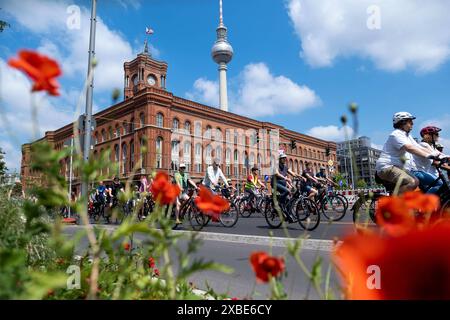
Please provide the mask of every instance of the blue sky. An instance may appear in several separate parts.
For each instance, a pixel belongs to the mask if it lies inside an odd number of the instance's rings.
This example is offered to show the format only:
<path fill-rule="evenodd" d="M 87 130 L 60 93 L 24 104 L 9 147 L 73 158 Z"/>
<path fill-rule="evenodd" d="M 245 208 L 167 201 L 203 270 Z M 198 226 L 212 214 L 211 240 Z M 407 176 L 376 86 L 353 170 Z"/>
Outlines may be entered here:
<path fill-rule="evenodd" d="M 335 141 L 344 139 L 339 117 L 348 113 L 348 103 L 354 101 L 359 105 L 359 134 L 370 136 L 375 145 L 381 146 L 391 130 L 391 115 L 397 111 L 409 111 L 418 117 L 414 132 L 417 137 L 420 125 L 432 123 L 444 129 L 442 141 L 450 151 L 450 91 L 448 85 L 450 78 L 450 22 L 446 16 L 450 9 L 450 2 L 442 0 L 421 1 L 417 0 L 357 0 L 224 0 L 224 20 L 235 54 L 228 68 L 230 108 L 234 112 L 280 124 L 290 129 Z M 96 111 L 108 107 L 112 89 L 123 87 L 123 62 L 131 59 L 142 50 L 146 25 L 156 31 L 150 38 L 153 56 L 169 63 L 167 89 L 175 94 L 214 106 L 218 106 L 217 67 L 209 56 L 218 23 L 218 0 L 98 0 L 97 56 L 99 65 L 95 79 L 94 103 Z M 12 25 L 0 35 L 0 53 L 2 112 L 9 122 L 13 137 L 3 123 L 0 130 L 0 146 L 7 152 L 6 159 L 10 169 L 20 167 L 20 144 L 31 140 L 29 83 L 25 77 L 6 66 L 6 61 L 22 48 L 32 48 L 56 58 L 63 65 L 64 75 L 59 79 L 63 88 L 61 98 L 49 98 L 41 95 L 39 123 L 42 131 L 55 129 L 73 120 L 75 109 L 86 74 L 90 1 L 20 1 L 0 0 L 0 17 Z M 80 28 L 68 28 L 67 21 L 73 16 L 68 7 L 76 4 L 80 9 Z"/>

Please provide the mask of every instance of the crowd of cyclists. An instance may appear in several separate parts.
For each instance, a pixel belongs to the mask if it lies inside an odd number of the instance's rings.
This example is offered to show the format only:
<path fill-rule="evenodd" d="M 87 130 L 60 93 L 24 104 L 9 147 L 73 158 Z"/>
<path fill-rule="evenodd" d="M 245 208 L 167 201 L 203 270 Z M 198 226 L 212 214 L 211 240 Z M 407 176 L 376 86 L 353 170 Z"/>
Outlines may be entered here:
<path fill-rule="evenodd" d="M 312 230 L 319 224 L 321 212 L 329 221 L 342 219 L 349 205 L 347 199 L 333 191 L 338 184 L 327 175 L 326 168 L 322 166 L 319 173 L 314 174 L 312 163 L 306 163 L 306 167 L 299 175 L 288 167 L 286 154 L 280 150 L 278 165 L 271 177 L 260 178 L 259 167 L 252 167 L 242 189 L 232 185 L 231 179 L 227 179 L 220 167 L 220 159 L 214 159 L 206 171 L 204 178 L 196 183 L 186 171 L 186 165 L 182 162 L 172 176 L 173 182 L 179 185 L 181 192 L 175 203 L 173 216 L 176 225 L 183 223 L 180 214 L 182 206 L 199 191 L 199 186 L 203 185 L 213 193 L 222 195 L 235 205 L 241 216 L 248 217 L 253 212 L 260 212 L 264 215 L 269 226 L 274 227 L 279 226 L 274 221 L 279 218 L 293 222 L 309 221 L 314 220 Z M 438 144 L 440 128 L 429 126 L 420 129 L 421 141 L 416 141 L 411 134 L 415 117 L 407 112 L 397 112 L 393 118 L 394 130 L 389 136 L 384 146 L 381 155 L 376 164 L 376 180 L 392 193 L 396 185 L 399 193 L 419 189 L 425 192 L 438 194 L 443 202 L 450 202 L 448 173 L 450 169 L 448 162 L 448 156 L 444 154 L 442 145 Z M 105 210 L 118 208 L 127 215 L 132 211 L 138 201 L 144 200 L 144 207 L 139 217 L 144 218 L 150 213 L 154 206 L 150 191 L 154 176 L 143 175 L 132 187 L 133 198 L 120 201 L 120 194 L 125 192 L 125 186 L 116 176 L 108 186 L 101 180 L 90 196 L 90 214 L 97 217 L 104 216 L 109 223 Z M 278 197 L 271 197 L 274 192 Z M 280 210 L 284 217 L 279 217 Z"/>

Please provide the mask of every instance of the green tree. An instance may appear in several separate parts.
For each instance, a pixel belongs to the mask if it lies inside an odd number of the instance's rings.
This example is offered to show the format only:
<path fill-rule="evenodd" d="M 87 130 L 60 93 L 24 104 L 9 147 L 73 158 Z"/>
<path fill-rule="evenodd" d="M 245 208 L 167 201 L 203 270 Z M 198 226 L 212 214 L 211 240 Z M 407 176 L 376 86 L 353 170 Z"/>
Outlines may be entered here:
<path fill-rule="evenodd" d="M 4 158 L 5 153 L 3 152 L 1 148 L 0 149 L 0 179 L 2 179 L 6 173 L 6 171 L 9 169 L 6 166 L 6 164 Z"/>
<path fill-rule="evenodd" d="M 367 187 L 367 183 L 364 181 L 366 180 L 360 179 L 357 182 L 356 187 L 359 189 L 363 189 Z"/>
<path fill-rule="evenodd" d="M 337 173 L 334 177 L 333 179 L 339 186 L 335 188 L 337 189 L 340 190 L 348 189 L 348 185 L 346 180 L 342 174 L 341 173 Z M 342 180 L 342 184 L 341 182 Z"/>

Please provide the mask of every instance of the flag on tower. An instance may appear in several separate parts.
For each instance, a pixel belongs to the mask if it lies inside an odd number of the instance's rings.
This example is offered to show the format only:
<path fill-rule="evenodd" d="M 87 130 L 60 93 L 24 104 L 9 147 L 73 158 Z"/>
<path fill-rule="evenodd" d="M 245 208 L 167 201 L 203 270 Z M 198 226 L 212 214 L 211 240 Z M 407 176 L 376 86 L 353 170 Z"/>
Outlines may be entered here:
<path fill-rule="evenodd" d="M 146 27 L 146 34 L 149 35 L 153 34 L 154 33 L 153 29 L 152 29 L 148 27 Z"/>

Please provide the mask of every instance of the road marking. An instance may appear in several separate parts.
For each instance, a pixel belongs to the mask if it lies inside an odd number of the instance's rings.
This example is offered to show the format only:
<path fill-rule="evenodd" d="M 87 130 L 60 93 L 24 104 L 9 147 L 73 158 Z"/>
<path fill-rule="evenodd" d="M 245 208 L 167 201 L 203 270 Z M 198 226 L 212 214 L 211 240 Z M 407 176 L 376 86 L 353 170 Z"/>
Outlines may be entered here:
<path fill-rule="evenodd" d="M 205 240 L 227 242 L 254 245 L 269 245 L 277 247 L 287 247 L 288 245 L 300 240 L 301 242 L 300 248 L 307 250 L 332 251 L 335 246 L 335 242 L 333 240 L 313 239 L 295 238 L 275 237 L 251 235 L 231 234 L 222 233 L 204 232 L 173 230 L 174 233 L 188 234 L 197 233 L 199 239 Z M 100 225 L 95 225 L 95 227 L 99 227 L 104 229 L 113 230 L 117 228 L 117 226 Z M 83 228 L 83 226 L 68 226 L 68 228 Z M 340 240 L 337 244 L 341 244 Z"/>

